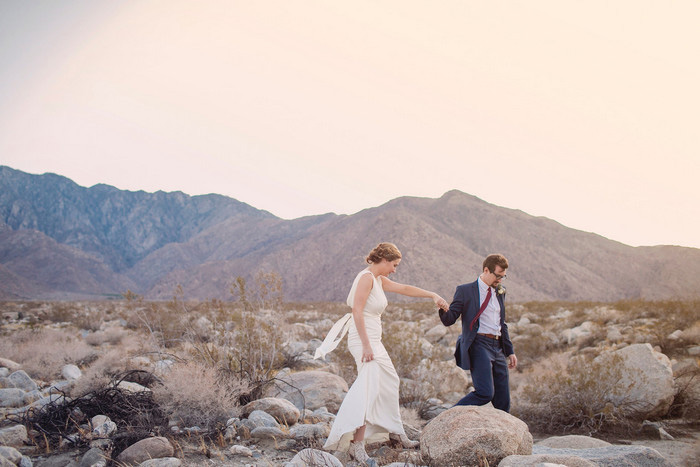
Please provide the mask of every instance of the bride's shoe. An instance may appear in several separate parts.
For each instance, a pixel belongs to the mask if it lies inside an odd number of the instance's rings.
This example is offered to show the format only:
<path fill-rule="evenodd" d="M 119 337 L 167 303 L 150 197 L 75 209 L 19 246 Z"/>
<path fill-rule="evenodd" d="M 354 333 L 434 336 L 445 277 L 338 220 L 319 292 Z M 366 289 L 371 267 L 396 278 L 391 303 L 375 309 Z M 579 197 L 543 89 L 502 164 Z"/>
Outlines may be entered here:
<path fill-rule="evenodd" d="M 367 463 L 370 459 L 364 447 L 364 442 L 360 441 L 356 442 L 351 442 L 348 452 L 351 457 L 355 460 L 361 463 Z"/>
<path fill-rule="evenodd" d="M 414 441 L 408 438 L 406 434 L 400 434 L 390 433 L 390 439 L 400 442 L 404 448 L 408 449 L 415 448 L 419 446 L 419 441 Z"/>

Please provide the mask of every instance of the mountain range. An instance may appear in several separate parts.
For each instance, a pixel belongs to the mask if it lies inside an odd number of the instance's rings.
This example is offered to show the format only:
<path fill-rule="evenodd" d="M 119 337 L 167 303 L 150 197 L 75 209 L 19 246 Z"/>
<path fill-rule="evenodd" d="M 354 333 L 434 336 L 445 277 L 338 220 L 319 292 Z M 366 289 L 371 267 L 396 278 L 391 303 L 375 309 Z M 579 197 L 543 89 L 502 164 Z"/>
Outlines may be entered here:
<path fill-rule="evenodd" d="M 509 300 L 577 300 L 614 301 L 624 299 L 674 299 L 697 298 L 700 287 L 700 249 L 674 246 L 633 247 L 590 233 L 568 228 L 552 220 L 493 205 L 455 189 L 436 199 L 405 196 L 351 215 L 326 214 L 287 220 L 228 197 L 215 194 L 192 196 L 179 192 L 132 192 L 101 184 L 87 188 L 57 174 L 32 175 L 0 165 L 0 299 L 94 299 L 118 297 L 129 290 L 150 299 L 170 299 L 179 288 L 187 299 L 232 299 L 231 286 L 239 275 L 250 281 L 260 272 L 274 272 L 282 279 L 284 298 L 290 301 L 344 301 L 355 274 L 365 266 L 364 257 L 379 241 L 390 241 L 398 245 L 404 257 L 393 279 L 436 291 L 449 300 L 456 285 L 474 280 L 487 253 L 501 252 L 511 261 L 506 282 Z"/>

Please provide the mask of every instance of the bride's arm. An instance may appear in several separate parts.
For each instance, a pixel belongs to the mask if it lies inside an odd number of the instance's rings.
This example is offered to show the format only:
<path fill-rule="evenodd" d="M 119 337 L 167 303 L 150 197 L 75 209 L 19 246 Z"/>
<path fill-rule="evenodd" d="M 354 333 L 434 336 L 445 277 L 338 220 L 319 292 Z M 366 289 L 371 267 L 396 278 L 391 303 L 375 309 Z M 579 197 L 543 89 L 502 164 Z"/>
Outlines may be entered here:
<path fill-rule="evenodd" d="M 371 347 L 365 325 L 364 316 L 363 311 L 367 300 L 373 286 L 372 274 L 364 274 L 359 280 L 355 293 L 352 309 L 352 314 L 357 331 L 362 344 L 363 351 L 361 360 L 364 362 L 373 360 L 373 351 Z"/>
<path fill-rule="evenodd" d="M 449 305 L 445 300 L 436 293 L 419 288 L 414 286 L 398 283 L 391 280 L 385 276 L 381 276 L 383 290 L 386 292 L 392 292 L 401 294 L 407 296 L 414 297 L 431 298 L 438 307 L 442 309 L 448 309 Z"/>

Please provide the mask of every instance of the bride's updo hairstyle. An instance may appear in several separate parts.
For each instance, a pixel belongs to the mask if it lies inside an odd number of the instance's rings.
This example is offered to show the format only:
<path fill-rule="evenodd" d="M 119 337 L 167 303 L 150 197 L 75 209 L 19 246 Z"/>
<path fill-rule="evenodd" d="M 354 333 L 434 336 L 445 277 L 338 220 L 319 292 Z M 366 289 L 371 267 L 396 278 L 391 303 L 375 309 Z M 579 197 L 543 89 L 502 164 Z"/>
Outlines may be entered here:
<path fill-rule="evenodd" d="M 372 249 L 366 258 L 366 262 L 370 264 L 375 264 L 379 263 L 384 259 L 390 262 L 402 258 L 402 256 L 396 245 L 386 242 L 378 244 L 373 250 Z"/>

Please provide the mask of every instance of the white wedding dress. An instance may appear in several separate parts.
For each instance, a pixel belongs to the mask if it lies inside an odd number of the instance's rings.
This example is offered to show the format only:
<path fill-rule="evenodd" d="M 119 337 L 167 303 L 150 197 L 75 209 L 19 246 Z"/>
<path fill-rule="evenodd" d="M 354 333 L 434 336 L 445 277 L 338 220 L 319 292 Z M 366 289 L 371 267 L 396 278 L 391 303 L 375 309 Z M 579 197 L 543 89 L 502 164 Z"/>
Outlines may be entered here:
<path fill-rule="evenodd" d="M 356 429 L 366 424 L 365 443 L 371 443 L 387 441 L 390 433 L 405 434 L 399 411 L 399 379 L 392 362 L 381 341 L 382 331 L 381 316 L 388 303 L 382 287 L 381 278 L 372 276 L 373 286 L 363 311 L 366 328 L 374 356 L 371 362 L 362 362 L 362 345 L 351 313 L 347 314 L 335 324 L 321 346 L 316 352 L 316 358 L 322 357 L 336 347 L 347 331 L 348 337 L 348 347 L 355 360 L 358 371 L 358 376 L 346 395 L 339 409 L 324 448 L 328 450 L 347 451 Z M 373 274 L 366 268 L 356 276 L 347 299 L 347 304 L 352 307 L 358 282 L 364 274 Z"/>

